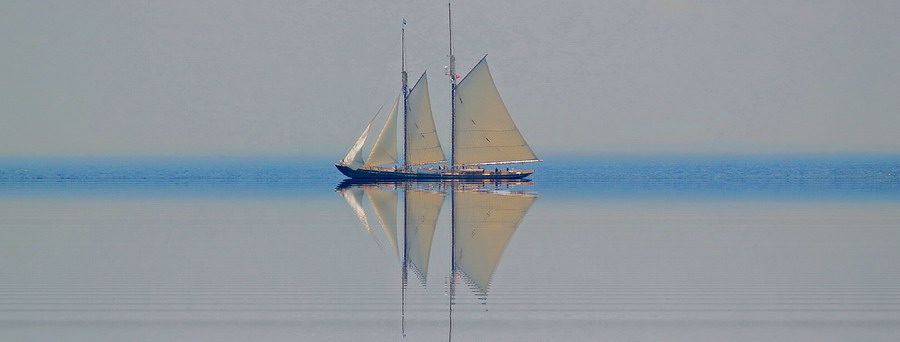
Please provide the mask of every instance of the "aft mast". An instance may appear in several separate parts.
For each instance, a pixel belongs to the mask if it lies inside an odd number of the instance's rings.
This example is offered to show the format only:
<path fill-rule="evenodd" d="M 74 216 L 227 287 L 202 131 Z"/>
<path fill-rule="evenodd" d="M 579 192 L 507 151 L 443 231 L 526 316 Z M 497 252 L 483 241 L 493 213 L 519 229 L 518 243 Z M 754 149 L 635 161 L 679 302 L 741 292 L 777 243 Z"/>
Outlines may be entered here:
<path fill-rule="evenodd" d="M 456 168 L 456 162 L 455 149 L 456 145 L 455 140 L 456 131 L 455 114 L 455 95 L 457 83 L 455 69 L 455 59 L 452 48 L 453 47 L 452 34 L 452 16 L 451 3 L 448 1 L 448 15 L 449 37 L 449 63 L 448 70 L 450 78 L 451 88 L 451 153 L 450 166 L 451 170 Z"/>
<path fill-rule="evenodd" d="M 448 69 L 451 85 L 451 168 L 455 170 L 469 166 L 536 162 L 540 161 L 531 149 L 513 121 L 501 97 L 487 65 L 486 55 L 471 69 L 465 77 L 459 80 L 455 70 L 455 58 L 453 54 L 452 27 L 452 17 L 449 2 L 448 4 L 448 15 L 450 39 L 449 48 L 449 64 Z"/>

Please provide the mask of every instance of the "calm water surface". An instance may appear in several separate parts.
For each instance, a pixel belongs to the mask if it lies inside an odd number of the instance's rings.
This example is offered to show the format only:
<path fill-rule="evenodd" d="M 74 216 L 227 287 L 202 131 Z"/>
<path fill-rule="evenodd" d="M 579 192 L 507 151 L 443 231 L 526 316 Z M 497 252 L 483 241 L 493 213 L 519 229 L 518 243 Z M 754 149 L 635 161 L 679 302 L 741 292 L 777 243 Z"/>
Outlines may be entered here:
<path fill-rule="evenodd" d="M 900 339 L 900 222 L 900 158 L 878 158 L 634 159 L 563 160 L 544 164 L 531 182 L 518 184 L 345 184 L 326 161 L 295 161 L 288 159 L 72 159 L 0 159 L 0 341 L 282 341 L 315 340 L 348 341 L 444 340 L 577 341 L 895 341 Z"/>

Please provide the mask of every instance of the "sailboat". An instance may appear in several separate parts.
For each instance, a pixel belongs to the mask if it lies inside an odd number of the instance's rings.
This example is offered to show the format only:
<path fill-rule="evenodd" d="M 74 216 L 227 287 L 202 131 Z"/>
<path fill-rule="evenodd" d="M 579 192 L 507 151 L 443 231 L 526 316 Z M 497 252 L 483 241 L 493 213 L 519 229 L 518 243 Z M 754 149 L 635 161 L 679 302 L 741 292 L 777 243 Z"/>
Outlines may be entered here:
<path fill-rule="evenodd" d="M 408 88 L 408 77 L 405 60 L 405 19 L 401 31 L 401 91 L 394 103 L 382 128 L 367 158 L 362 159 L 362 150 L 374 122 L 373 118 L 344 158 L 335 165 L 340 172 L 353 179 L 521 179 L 533 174 L 533 170 L 498 169 L 484 169 L 486 165 L 529 163 L 540 161 L 525 140 L 513 121 L 496 87 L 485 55 L 461 80 L 455 72 L 451 26 L 448 73 L 451 87 L 451 152 L 448 164 L 436 131 L 431 107 L 427 73 L 423 72 L 412 88 Z M 398 157 L 397 126 L 401 103 L 403 116 L 402 161 Z"/>

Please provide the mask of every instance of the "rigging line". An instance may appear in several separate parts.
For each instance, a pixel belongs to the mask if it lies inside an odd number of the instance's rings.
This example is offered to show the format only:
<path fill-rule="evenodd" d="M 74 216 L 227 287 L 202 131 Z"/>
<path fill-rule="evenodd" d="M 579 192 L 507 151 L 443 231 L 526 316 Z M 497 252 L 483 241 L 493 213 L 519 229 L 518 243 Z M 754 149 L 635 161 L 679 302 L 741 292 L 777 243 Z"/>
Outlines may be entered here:
<path fill-rule="evenodd" d="M 443 49 L 443 45 L 441 48 L 426 48 L 434 43 L 433 35 L 436 30 L 444 27 L 443 23 L 439 21 L 431 21 L 432 25 L 424 27 L 427 29 L 423 32 L 421 32 L 414 30 L 407 32 L 407 39 L 413 39 L 421 45 L 413 50 L 429 56 L 435 55 L 436 56 L 442 56 L 446 53 Z M 441 57 L 435 61 L 437 62 L 428 62 L 425 66 L 430 66 L 438 63 L 442 63 L 446 57 Z M 434 53 L 427 53 L 432 52 Z"/>
<path fill-rule="evenodd" d="M 386 104 L 387 103 L 387 99 L 386 101 L 384 101 L 377 111 L 375 115 L 375 117 L 373 117 L 373 120 L 378 116 Z"/>
<path fill-rule="evenodd" d="M 378 78 L 375 88 L 366 102 L 366 106 L 374 101 L 376 96 L 380 96 L 379 91 L 381 87 L 385 82 L 385 78 L 389 69 L 391 69 L 391 65 L 395 62 L 393 59 L 390 59 L 386 62 L 382 63 L 381 74 Z M 393 51 L 398 46 L 399 42 L 395 42 L 390 45 L 390 51 Z"/>
<path fill-rule="evenodd" d="M 438 58 L 431 59 L 424 62 L 416 63 L 415 64 L 416 60 L 412 60 L 412 67 L 410 67 L 411 62 L 409 58 L 407 60 L 407 66 L 408 70 L 422 69 L 422 71 L 428 70 L 429 68 L 435 66 L 439 66 L 442 70 L 442 66 L 446 64 L 445 57 L 440 57 Z M 434 55 L 441 56 L 446 53 L 438 48 L 432 49 L 426 49 L 418 49 L 418 51 L 425 55 L 431 56 Z"/>
<path fill-rule="evenodd" d="M 383 68 L 382 67 L 382 72 L 376 84 L 376 86 L 374 90 L 371 94 L 369 100 L 365 103 L 372 103 L 374 100 L 375 96 L 379 96 L 378 92 L 384 82 L 385 76 L 387 73 L 387 67 Z M 383 108 L 383 103 L 382 106 Z"/>
<path fill-rule="evenodd" d="M 385 101 L 379 108 L 376 112 L 369 124 L 370 125 L 377 119 L 378 115 L 379 115 L 386 104 L 387 101 Z M 361 149 L 360 152 L 363 152 Z M 371 148 L 370 149 L 371 151 Z"/>
<path fill-rule="evenodd" d="M 433 20 L 431 25 L 425 27 L 425 30 L 421 31 L 412 31 L 411 37 L 421 42 L 428 43 L 435 41 L 433 39 L 429 40 L 427 37 L 433 37 L 434 32 L 439 28 L 443 28 L 444 26 L 442 22 L 435 20 Z"/>
<path fill-rule="evenodd" d="M 424 65 L 424 69 L 428 70 L 427 69 L 432 66 L 445 64 L 445 58 L 447 57 L 439 57 L 441 58 L 434 59 L 430 61 L 425 62 L 423 65 Z"/>

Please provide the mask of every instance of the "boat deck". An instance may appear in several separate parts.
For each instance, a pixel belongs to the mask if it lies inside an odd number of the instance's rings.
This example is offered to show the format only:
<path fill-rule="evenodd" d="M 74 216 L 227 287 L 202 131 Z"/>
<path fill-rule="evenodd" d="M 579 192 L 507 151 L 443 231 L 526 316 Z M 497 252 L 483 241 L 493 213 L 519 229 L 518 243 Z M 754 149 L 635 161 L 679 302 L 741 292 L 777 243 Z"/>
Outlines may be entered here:
<path fill-rule="evenodd" d="M 355 169 L 339 164 L 335 164 L 336 168 L 342 173 L 348 177 L 355 179 L 519 179 L 524 178 L 535 172 L 532 170 L 503 170 L 495 169 L 494 171 L 482 169 L 463 169 L 453 170 L 431 169 L 402 170 L 390 169 Z"/>

